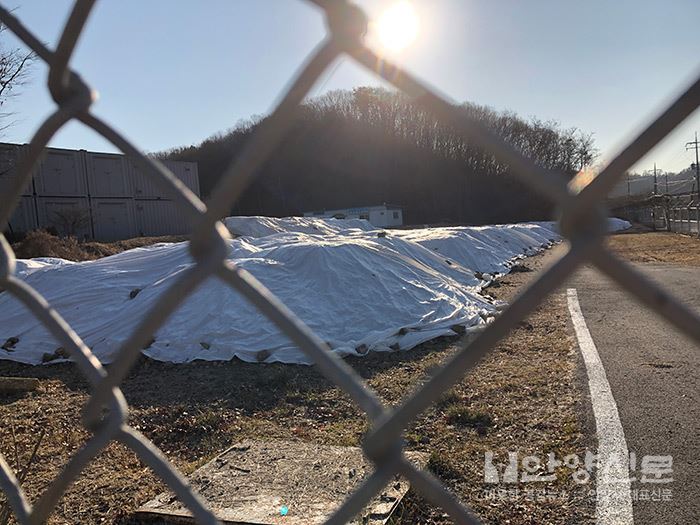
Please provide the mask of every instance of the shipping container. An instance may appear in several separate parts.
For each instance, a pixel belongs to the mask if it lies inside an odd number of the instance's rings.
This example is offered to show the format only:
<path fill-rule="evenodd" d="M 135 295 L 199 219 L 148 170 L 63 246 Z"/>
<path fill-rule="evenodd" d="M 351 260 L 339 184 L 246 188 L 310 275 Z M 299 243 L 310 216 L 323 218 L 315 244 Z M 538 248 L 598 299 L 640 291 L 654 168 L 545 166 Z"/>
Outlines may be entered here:
<path fill-rule="evenodd" d="M 134 202 L 137 230 L 139 236 L 177 235 L 190 233 L 192 227 L 173 201 L 161 200 L 135 200 Z"/>
<path fill-rule="evenodd" d="M 84 157 L 84 151 L 68 150 L 51 148 L 46 150 L 38 168 L 38 172 L 35 177 L 35 190 L 37 195 L 50 197 L 67 196 L 82 196 L 87 195 L 87 187 Z"/>
<path fill-rule="evenodd" d="M 22 154 L 23 147 L 16 144 L 0 143 L 0 194 L 7 195 L 16 180 L 17 175 L 16 166 Z M 33 182 L 31 178 L 22 190 L 22 195 L 33 195 Z"/>
<path fill-rule="evenodd" d="M 131 238 L 137 236 L 136 224 L 134 212 L 134 199 L 126 198 L 91 198 L 90 203 L 91 208 L 94 238 L 100 241 L 111 241 Z"/>
<path fill-rule="evenodd" d="M 37 228 L 37 222 L 36 209 L 34 199 L 32 196 L 22 196 L 17 206 L 14 211 L 9 223 L 8 231 L 14 234 L 26 233 Z"/>
<path fill-rule="evenodd" d="M 38 227 L 54 229 L 59 235 L 71 235 L 81 239 L 87 237 L 92 238 L 92 225 L 87 197 L 36 197 Z"/>
<path fill-rule="evenodd" d="M 144 176 L 125 155 L 110 153 L 101 153 L 53 148 L 47 148 L 35 169 L 33 182 L 24 189 L 29 199 L 24 199 L 22 206 L 12 218 L 10 226 L 18 231 L 37 227 L 55 229 L 59 234 L 107 241 L 141 235 L 151 236 L 186 233 L 191 229 L 172 200 L 173 196 L 159 188 L 150 176 Z M 0 143 L 0 191 L 12 185 L 16 164 L 26 150 L 26 145 Z M 199 195 L 199 184 L 197 164 L 192 162 L 164 161 L 164 165 L 195 194 Z"/>
<path fill-rule="evenodd" d="M 176 161 L 165 160 L 163 163 L 167 168 L 171 170 L 176 177 L 180 180 L 194 193 L 199 197 L 200 193 L 198 171 L 198 166 L 196 162 Z"/>
<path fill-rule="evenodd" d="M 127 168 L 127 162 L 125 156 L 120 154 L 97 153 L 85 152 L 85 158 L 87 173 L 88 190 L 91 197 L 131 197 L 133 193 Z"/>
<path fill-rule="evenodd" d="M 145 175 L 133 162 L 129 161 L 129 168 L 134 190 L 134 196 L 138 199 L 171 199 L 172 195 L 162 190 L 155 182 L 151 175 Z M 191 190 L 197 195 L 199 195 L 199 181 L 198 177 L 197 164 L 192 162 L 170 161 L 166 160 L 161 162 L 179 179 Z"/>

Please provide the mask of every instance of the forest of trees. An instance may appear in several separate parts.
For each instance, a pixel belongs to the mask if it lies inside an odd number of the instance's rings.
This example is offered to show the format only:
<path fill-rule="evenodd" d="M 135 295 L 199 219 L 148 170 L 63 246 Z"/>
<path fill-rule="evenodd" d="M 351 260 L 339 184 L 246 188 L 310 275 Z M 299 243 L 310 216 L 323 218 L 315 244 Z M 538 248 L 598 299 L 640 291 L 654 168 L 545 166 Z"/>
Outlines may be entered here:
<path fill-rule="evenodd" d="M 291 130 L 232 210 L 231 214 L 281 216 L 298 215 L 306 211 L 362 206 L 386 203 L 402 206 L 407 224 L 478 224 L 551 219 L 552 205 L 532 190 L 491 155 L 467 143 L 450 127 L 439 123 L 426 112 L 412 105 L 404 95 L 377 88 L 357 88 L 351 91 L 334 91 L 306 102 L 300 109 Z M 544 122 L 535 118 L 526 120 L 510 112 L 499 113 L 487 107 L 465 104 L 465 109 L 508 142 L 540 165 L 572 175 L 593 161 L 596 155 L 592 137 L 575 128 L 563 129 L 555 122 Z M 206 197 L 262 120 L 244 122 L 228 132 L 214 136 L 195 146 L 178 148 L 158 154 L 162 158 L 198 162 L 202 194 Z"/>

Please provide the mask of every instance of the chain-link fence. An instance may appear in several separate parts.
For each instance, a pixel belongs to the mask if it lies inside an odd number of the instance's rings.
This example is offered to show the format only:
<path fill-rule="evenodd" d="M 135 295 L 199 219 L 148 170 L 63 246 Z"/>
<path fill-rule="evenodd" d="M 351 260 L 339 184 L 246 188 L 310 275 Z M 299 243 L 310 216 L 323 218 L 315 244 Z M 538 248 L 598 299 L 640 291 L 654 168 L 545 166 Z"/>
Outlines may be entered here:
<path fill-rule="evenodd" d="M 157 161 L 148 158 L 114 128 L 91 113 L 93 90 L 70 66 L 71 57 L 95 0 L 76 0 L 55 51 L 48 48 L 5 8 L 0 8 L 0 20 L 49 66 L 48 88 L 57 107 L 39 127 L 18 166 L 18 179 L 0 203 L 0 224 L 6 224 L 48 141 L 68 122 L 75 119 L 96 131 L 127 155 L 164 190 L 168 192 L 192 224 L 190 250 L 196 264 L 172 285 L 132 332 L 107 372 L 80 338 L 42 296 L 14 275 L 14 253 L 4 237 L 0 237 L 0 286 L 21 301 L 52 332 L 90 382 L 94 391 L 83 412 L 83 423 L 92 434 L 86 443 L 69 461 L 32 507 L 6 460 L 0 455 L 0 486 L 20 523 L 43 523 L 76 477 L 114 439 L 132 449 L 174 492 L 200 523 L 217 523 L 217 519 L 165 457 L 147 438 L 127 424 L 128 407 L 119 386 L 145 345 L 160 326 L 207 277 L 215 276 L 245 297 L 316 362 L 320 371 L 348 394 L 368 416 L 372 426 L 363 439 L 363 449 L 376 468 L 326 523 L 347 523 L 398 473 L 406 477 L 415 490 L 443 509 L 459 524 L 479 522 L 436 478 L 407 461 L 402 450 L 402 434 L 407 425 L 456 383 L 526 316 L 583 263 L 590 262 L 641 301 L 700 344 L 700 318 L 630 266 L 614 257 L 602 244 L 606 229 L 604 199 L 626 170 L 700 105 L 700 78 L 678 98 L 636 138 L 587 186 L 577 193 L 571 191 L 563 174 L 541 169 L 453 104 L 407 72 L 380 58 L 362 43 L 367 24 L 366 15 L 356 6 L 343 0 L 312 0 L 325 13 L 328 33 L 294 78 L 269 118 L 263 121 L 240 155 L 229 166 L 206 206 Z M 413 102 L 460 131 L 463 138 L 496 156 L 536 189 L 553 200 L 559 206 L 561 231 L 571 243 L 568 252 L 533 281 L 498 318 L 469 340 L 433 377 L 395 408 L 386 407 L 358 375 L 284 305 L 248 273 L 227 261 L 227 231 L 220 222 L 290 127 L 300 103 L 330 63 L 343 54 L 350 57 L 410 96 Z"/>
<path fill-rule="evenodd" d="M 700 235 L 700 203 L 697 195 L 686 195 L 684 196 L 669 196 L 667 201 L 664 205 L 662 210 L 655 210 L 655 227 L 659 228 L 657 216 L 665 222 L 665 227 L 670 231 L 696 235 Z"/>
<path fill-rule="evenodd" d="M 653 229 L 693 235 L 700 235 L 700 207 L 697 194 L 691 193 L 676 195 L 655 195 L 638 202 L 634 202 L 615 208 L 614 212 L 621 217 L 647 226 Z"/>

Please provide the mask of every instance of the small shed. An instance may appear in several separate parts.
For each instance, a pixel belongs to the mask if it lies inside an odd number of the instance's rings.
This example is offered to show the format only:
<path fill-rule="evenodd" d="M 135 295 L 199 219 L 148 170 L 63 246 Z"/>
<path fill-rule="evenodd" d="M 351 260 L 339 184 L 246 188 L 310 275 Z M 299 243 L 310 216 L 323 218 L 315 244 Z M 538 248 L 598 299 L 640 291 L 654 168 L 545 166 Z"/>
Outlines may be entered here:
<path fill-rule="evenodd" d="M 395 227 L 403 225 L 403 217 L 402 208 L 394 205 L 382 204 L 382 205 L 358 207 L 317 211 L 305 212 L 304 217 L 328 218 L 347 219 L 363 219 L 367 220 L 373 225 L 377 227 Z"/>

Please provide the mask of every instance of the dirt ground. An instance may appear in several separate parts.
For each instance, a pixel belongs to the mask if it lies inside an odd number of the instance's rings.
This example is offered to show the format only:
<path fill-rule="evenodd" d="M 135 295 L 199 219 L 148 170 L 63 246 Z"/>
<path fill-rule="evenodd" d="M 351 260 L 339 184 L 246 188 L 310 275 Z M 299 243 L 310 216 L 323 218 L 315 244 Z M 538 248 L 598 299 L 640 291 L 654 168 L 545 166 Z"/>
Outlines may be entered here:
<path fill-rule="evenodd" d="M 406 448 L 431 454 L 428 467 L 488 523 L 592 523 L 592 501 L 587 496 L 588 486 L 573 484 L 569 470 L 558 469 L 555 482 L 529 484 L 538 494 L 492 494 L 495 490 L 514 487 L 484 483 L 484 452 L 493 451 L 496 461 L 504 464 L 509 451 L 546 457 L 551 451 L 559 458 L 571 453 L 582 455 L 586 446 L 580 394 L 570 386 L 575 382 L 577 354 L 567 330 L 563 296 L 555 294 L 452 391 L 417 420 L 406 433 Z M 240 361 L 175 365 L 143 359 L 121 387 L 131 407 L 131 424 L 151 439 L 179 469 L 188 474 L 228 446 L 243 439 L 293 438 L 334 445 L 358 445 L 367 427 L 367 420 L 348 398 L 311 367 L 275 364 L 248 364 Z M 26 463 L 41 431 L 46 433 L 23 485 L 31 498 L 35 498 L 89 435 L 80 425 L 80 410 L 89 397 L 88 385 L 71 364 L 30 367 L 0 360 L 0 375 L 39 377 L 39 390 L 25 394 L 0 394 L 0 450 L 12 462 Z M 86 469 L 59 504 L 49 523 L 126 523 L 135 508 L 165 489 L 134 453 L 114 443 Z M 370 355 L 348 360 L 385 402 L 394 405 L 458 348 L 459 337 L 433 340 L 410 351 Z M 441 512 L 410 491 L 392 522 L 396 524 L 444 524 L 452 522 Z M 536 274 L 532 272 L 507 275 L 490 293 L 506 300 Z M 536 270 L 552 255 L 530 257 L 525 265 Z"/>
<path fill-rule="evenodd" d="M 608 238 L 608 245 L 618 255 L 633 262 L 664 263 L 671 263 L 685 265 L 700 266 L 700 238 L 668 232 L 632 232 L 613 235 Z"/>

